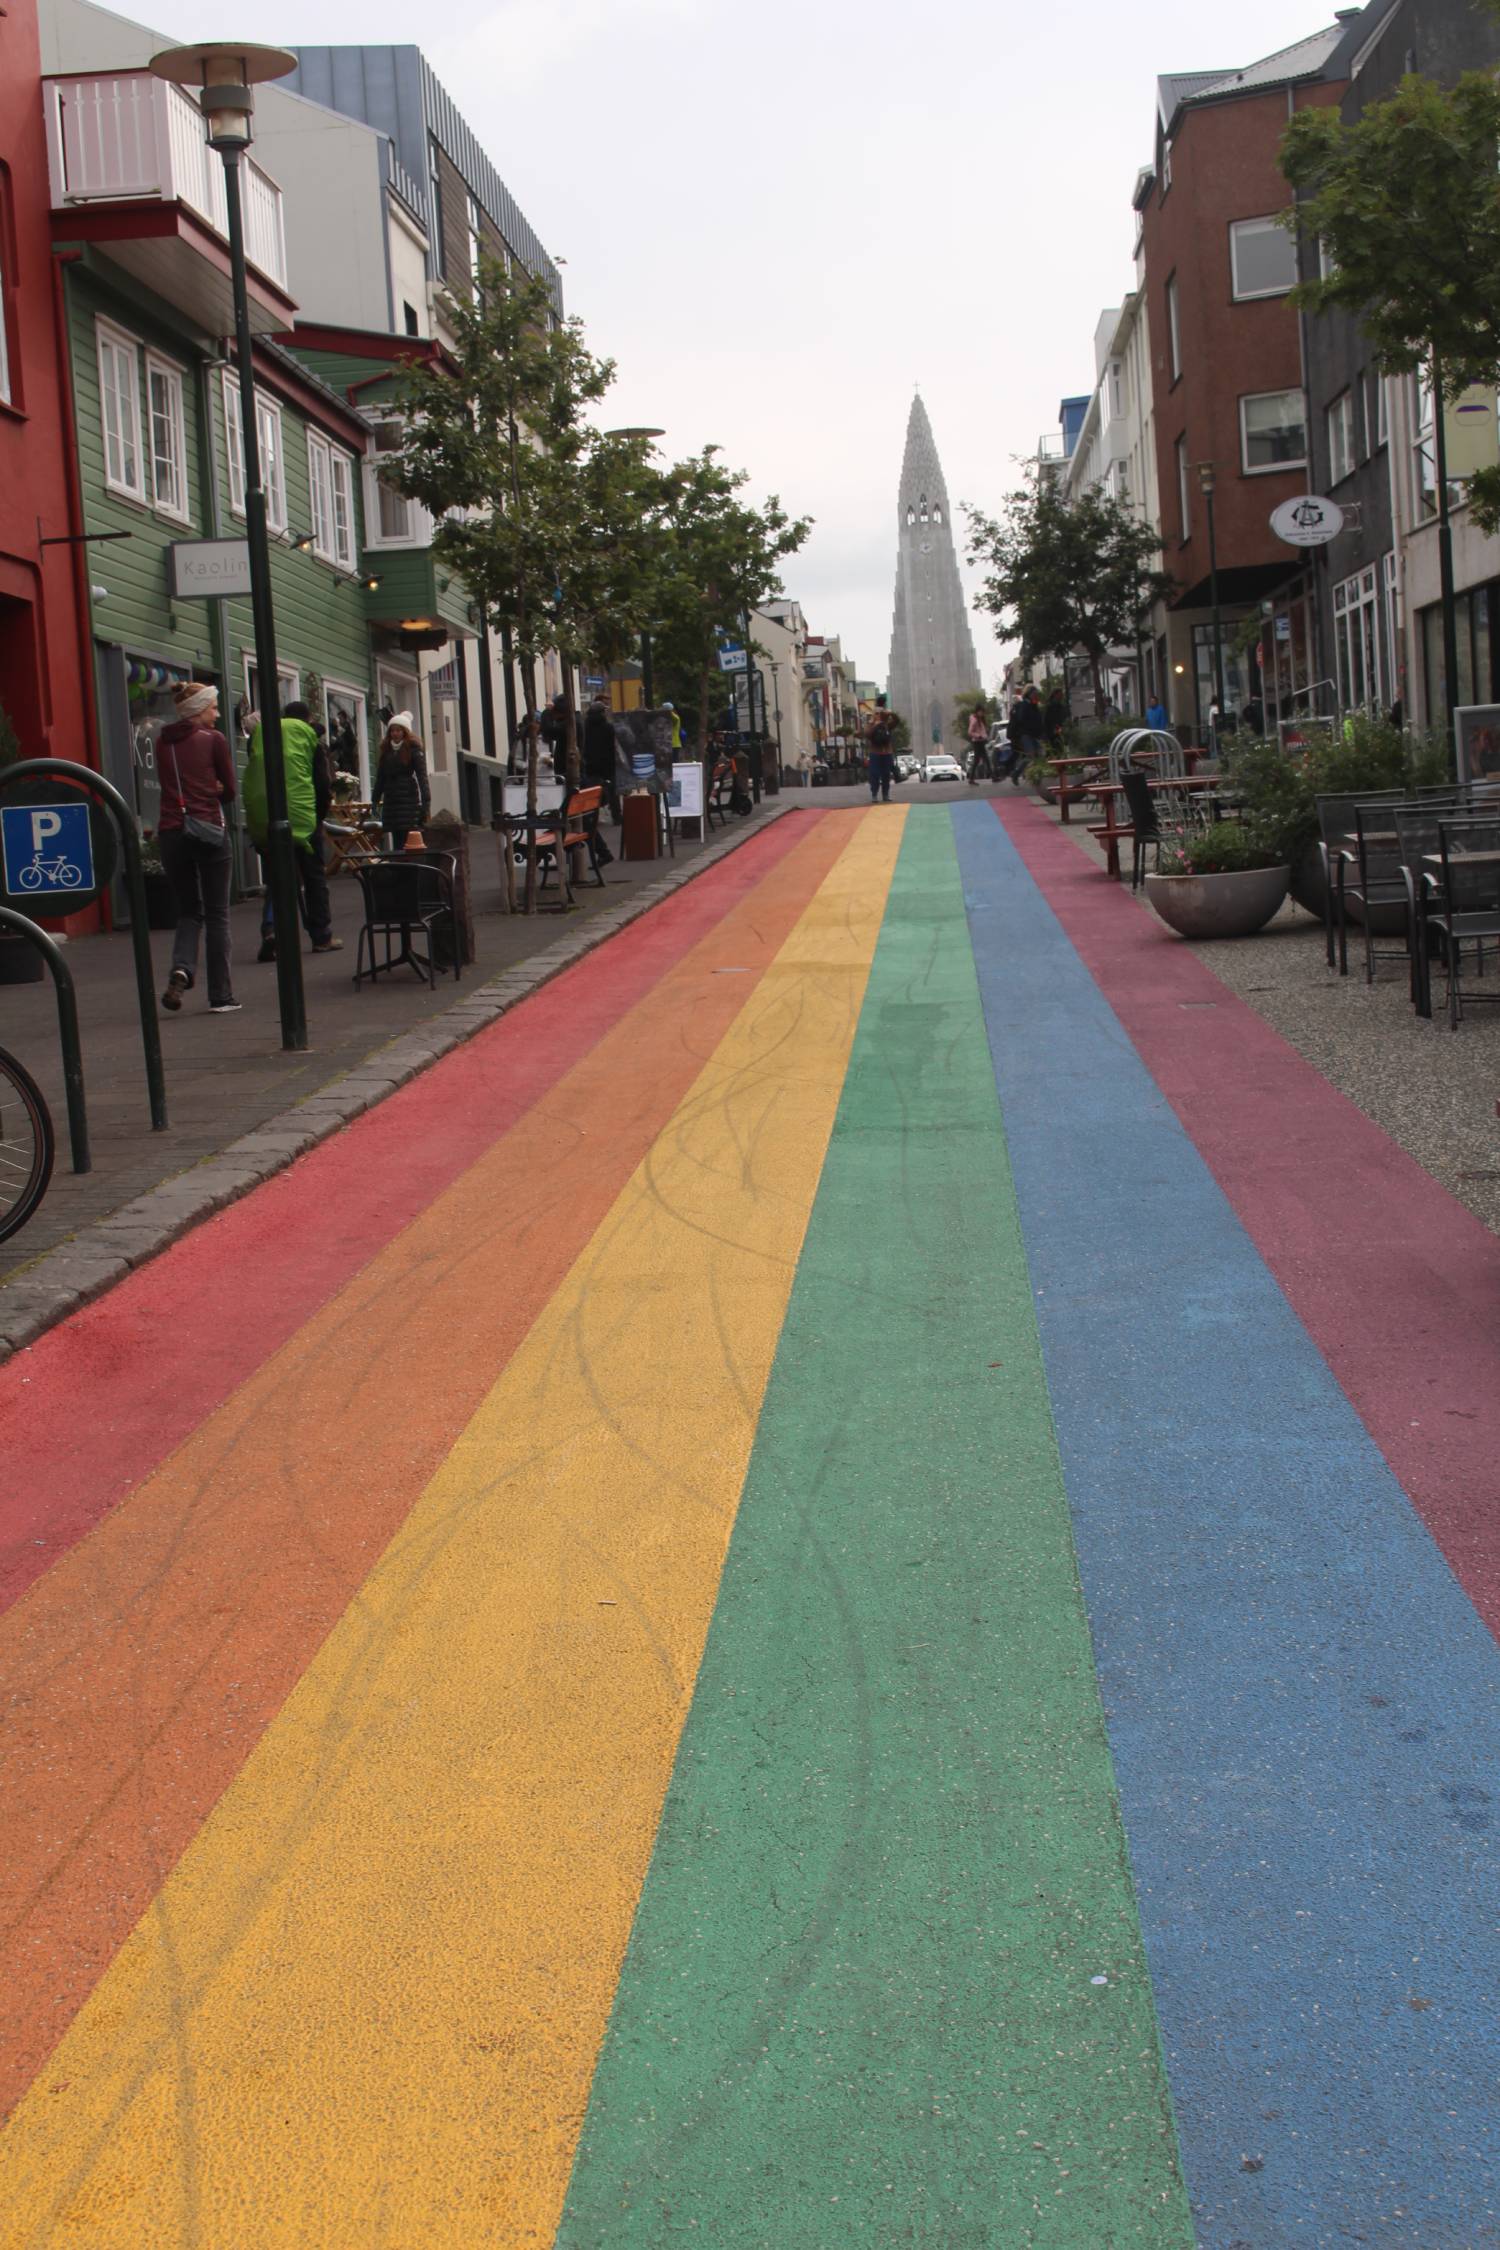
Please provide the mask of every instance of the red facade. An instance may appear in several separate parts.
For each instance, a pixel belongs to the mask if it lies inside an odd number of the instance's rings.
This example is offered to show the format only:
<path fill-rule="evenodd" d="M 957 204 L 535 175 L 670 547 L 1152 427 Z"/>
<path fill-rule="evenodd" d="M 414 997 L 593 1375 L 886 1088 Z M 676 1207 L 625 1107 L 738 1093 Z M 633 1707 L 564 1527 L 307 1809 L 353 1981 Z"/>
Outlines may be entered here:
<path fill-rule="evenodd" d="M 67 378 L 61 343 L 49 214 L 48 172 L 35 0 L 7 0 L 0 19 L 0 309 L 4 322 L 4 379 L 0 381 L 0 700 L 27 756 L 51 755 L 99 763 L 92 737 L 94 702 L 87 677 L 89 550 L 67 541 L 80 527 Z"/>

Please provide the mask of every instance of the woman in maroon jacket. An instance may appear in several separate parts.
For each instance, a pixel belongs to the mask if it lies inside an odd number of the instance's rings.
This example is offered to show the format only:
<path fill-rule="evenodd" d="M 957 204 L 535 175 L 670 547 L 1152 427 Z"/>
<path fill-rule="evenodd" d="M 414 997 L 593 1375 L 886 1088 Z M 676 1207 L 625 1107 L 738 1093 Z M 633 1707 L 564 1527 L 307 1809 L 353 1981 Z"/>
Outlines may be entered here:
<path fill-rule="evenodd" d="M 239 1005 L 232 993 L 229 903 L 232 855 L 224 808 L 237 794 L 233 762 L 225 737 L 217 730 L 218 700 L 214 687 L 185 682 L 173 690 L 178 716 L 163 730 L 156 745 L 160 800 L 158 833 L 164 869 L 177 895 L 178 915 L 169 980 L 161 998 L 164 1009 L 176 1013 L 196 979 L 200 934 L 205 934 L 209 1012 L 237 1012 Z"/>

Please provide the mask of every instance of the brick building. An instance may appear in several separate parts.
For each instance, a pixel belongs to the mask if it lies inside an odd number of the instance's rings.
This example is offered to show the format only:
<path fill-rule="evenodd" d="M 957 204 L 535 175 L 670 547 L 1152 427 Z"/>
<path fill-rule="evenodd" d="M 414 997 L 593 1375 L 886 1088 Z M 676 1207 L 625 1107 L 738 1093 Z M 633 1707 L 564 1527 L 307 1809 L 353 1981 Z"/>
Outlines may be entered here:
<path fill-rule="evenodd" d="M 1270 602 L 1278 614 L 1265 646 L 1276 651 L 1275 673 L 1264 680 L 1264 708 L 1313 695 L 1328 667 L 1318 643 L 1305 556 L 1276 539 L 1268 520 L 1277 504 L 1308 489 L 1306 383 L 1301 319 L 1287 297 L 1297 278 L 1297 246 L 1278 220 L 1291 198 L 1276 157 L 1291 111 L 1340 101 L 1362 11 L 1350 8 L 1313 36 L 1243 69 L 1168 76 L 1159 80 L 1155 160 L 1135 195 L 1151 339 L 1155 429 L 1164 562 L 1179 588 L 1159 621 L 1158 664 L 1174 723 L 1203 733 L 1213 696 L 1213 647 L 1206 469 L 1212 468 L 1226 707 L 1239 712 L 1262 692 L 1255 652 L 1243 646 L 1242 623 Z"/>

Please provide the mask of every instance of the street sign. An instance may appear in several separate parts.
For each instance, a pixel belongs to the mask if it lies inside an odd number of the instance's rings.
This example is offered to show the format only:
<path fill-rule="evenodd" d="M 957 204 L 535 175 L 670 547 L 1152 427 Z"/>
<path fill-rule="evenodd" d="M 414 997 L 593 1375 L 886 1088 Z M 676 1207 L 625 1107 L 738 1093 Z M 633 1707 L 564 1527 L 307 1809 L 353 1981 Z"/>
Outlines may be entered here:
<path fill-rule="evenodd" d="M 718 652 L 719 665 L 723 672 L 742 671 L 747 667 L 747 651 L 742 643 L 727 642 L 720 645 Z"/>
<path fill-rule="evenodd" d="M 177 598 L 223 598 L 251 594 L 249 542 L 242 539 L 173 542 L 170 547 L 172 591 Z"/>
<path fill-rule="evenodd" d="M 0 848 L 3 852 L 4 889 L 7 899 L 25 909 L 46 902 L 57 902 L 68 908 L 88 901 L 97 893 L 89 804 L 76 800 L 60 803 L 22 803 L 0 807 Z"/>
<path fill-rule="evenodd" d="M 1306 495 L 1285 501 L 1274 510 L 1269 519 L 1270 528 L 1280 540 L 1295 547 L 1313 547 L 1325 544 L 1337 537 L 1344 527 L 1344 511 L 1339 505 L 1325 498 Z"/>

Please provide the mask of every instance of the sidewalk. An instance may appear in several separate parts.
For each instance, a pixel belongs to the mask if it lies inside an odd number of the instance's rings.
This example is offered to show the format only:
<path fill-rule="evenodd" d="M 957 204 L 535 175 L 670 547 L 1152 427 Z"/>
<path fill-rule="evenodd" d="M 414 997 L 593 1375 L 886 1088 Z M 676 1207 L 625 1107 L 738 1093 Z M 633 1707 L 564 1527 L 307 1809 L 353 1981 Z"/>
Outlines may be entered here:
<path fill-rule="evenodd" d="M 702 842 L 678 842 L 676 859 L 610 864 L 604 889 L 580 887 L 574 912 L 508 916 L 502 909 L 497 847 L 485 831 L 469 831 L 477 959 L 458 983 L 440 976 L 435 992 L 405 970 L 355 991 L 353 973 L 361 909 L 358 885 L 345 877 L 332 882 L 335 933 L 344 940 L 341 953 L 314 958 L 302 943 L 310 1048 L 296 1055 L 280 1050 L 275 967 L 257 965 L 260 901 L 252 899 L 234 909 L 234 979 L 241 1015 L 209 1016 L 202 977 L 178 1016 L 160 1015 L 170 1126 L 162 1135 L 151 1132 L 129 934 L 79 941 L 67 949 L 78 995 L 93 1168 L 81 1178 L 71 1172 L 52 983 L 0 990 L 0 1039 L 36 1077 L 52 1109 L 59 1153 L 47 1198 L 32 1221 L 0 1249 L 0 1337 L 43 1257 L 127 1206 L 383 1057 L 393 1043 L 454 1011 L 487 1019 L 520 996 L 509 975 L 535 963 L 541 982 L 665 892 L 796 804 L 785 794 Z M 157 990 L 166 982 L 171 933 L 152 933 Z M 410 1075 L 429 1056 L 398 1059 L 389 1083 Z M 508 989 L 480 997 L 502 977 Z"/>

